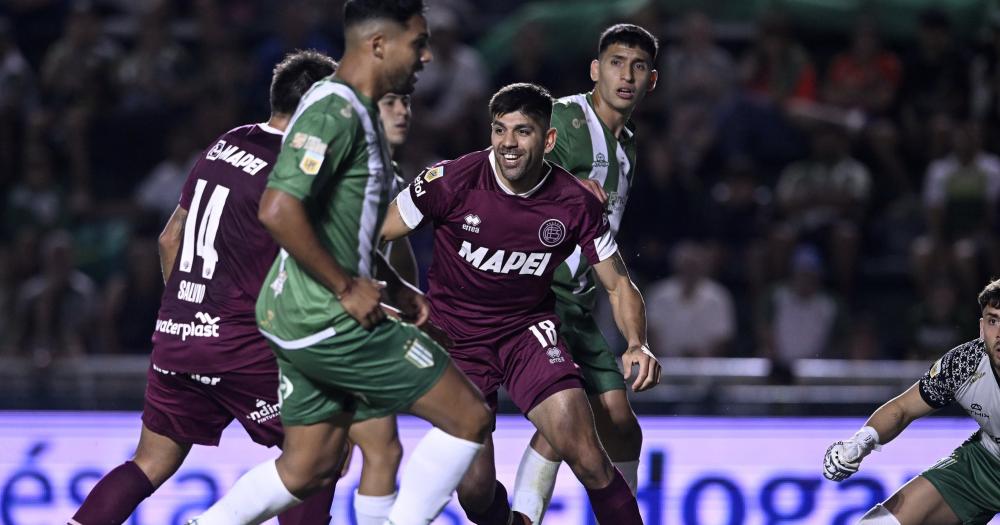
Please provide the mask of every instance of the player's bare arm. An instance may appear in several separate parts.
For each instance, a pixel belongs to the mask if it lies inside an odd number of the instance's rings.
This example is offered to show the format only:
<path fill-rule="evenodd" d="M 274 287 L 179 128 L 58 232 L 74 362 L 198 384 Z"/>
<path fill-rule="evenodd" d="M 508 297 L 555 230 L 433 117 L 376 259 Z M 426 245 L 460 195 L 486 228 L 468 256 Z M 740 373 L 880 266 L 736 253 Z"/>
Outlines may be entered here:
<path fill-rule="evenodd" d="M 381 238 L 382 242 L 391 242 L 403 238 L 413 231 L 404 221 L 401 214 L 396 200 L 393 200 L 390 204 L 383 222 L 381 233 Z"/>
<path fill-rule="evenodd" d="M 871 415 L 863 428 L 850 438 L 844 441 L 837 441 L 827 449 L 824 459 L 824 475 L 829 479 L 835 481 L 843 481 L 859 469 L 861 461 L 872 451 L 889 442 L 900 434 L 910 423 L 932 412 L 935 409 L 926 403 L 919 392 L 919 383 L 915 383 L 903 393 L 884 404 Z"/>
<path fill-rule="evenodd" d="M 184 227 L 188 211 L 181 206 L 177 206 L 165 226 L 159 237 L 159 254 L 160 262 L 164 283 L 166 283 L 169 279 L 178 250 L 182 240 Z"/>
<path fill-rule="evenodd" d="M 368 329 L 384 319 L 384 314 L 380 307 L 381 285 L 372 279 L 353 277 L 345 271 L 337 261 L 321 244 L 309 220 L 303 203 L 295 197 L 283 191 L 269 188 L 262 194 L 258 215 L 261 222 L 278 244 L 290 254 L 311 276 L 337 296 L 346 311 L 363 326 Z"/>
<path fill-rule="evenodd" d="M 879 436 L 881 444 L 886 444 L 896 437 L 912 422 L 933 412 L 934 408 L 927 404 L 919 392 L 919 385 L 915 383 L 903 393 L 889 401 L 876 410 L 865 424 L 875 429 Z"/>
<path fill-rule="evenodd" d="M 659 383 L 661 370 L 661 366 L 649 349 L 646 333 L 646 319 L 644 303 L 641 294 L 631 279 L 620 253 L 616 251 L 613 255 L 594 266 L 596 275 L 608 293 L 615 321 L 620 331 L 628 343 L 628 348 L 622 357 L 623 369 L 625 379 L 631 379 L 633 365 L 638 367 L 638 372 L 632 384 L 633 390 L 637 392 L 649 389 Z"/>

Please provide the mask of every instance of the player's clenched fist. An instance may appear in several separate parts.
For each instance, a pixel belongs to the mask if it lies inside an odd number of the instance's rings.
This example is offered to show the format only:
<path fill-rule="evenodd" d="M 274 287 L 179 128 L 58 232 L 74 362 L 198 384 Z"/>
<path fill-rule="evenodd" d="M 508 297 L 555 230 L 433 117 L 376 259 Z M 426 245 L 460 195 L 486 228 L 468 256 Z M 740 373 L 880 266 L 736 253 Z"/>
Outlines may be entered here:
<path fill-rule="evenodd" d="M 386 317 L 380 306 L 381 291 L 385 286 L 384 282 L 362 277 L 354 277 L 347 288 L 337 295 L 345 311 L 365 328 L 370 329 Z"/>
<path fill-rule="evenodd" d="M 879 449 L 878 434 L 871 426 L 865 426 L 849 439 L 844 441 L 838 441 L 828 447 L 824 460 L 824 476 L 833 481 L 842 481 L 846 479 L 858 470 L 862 459 L 872 451 Z"/>

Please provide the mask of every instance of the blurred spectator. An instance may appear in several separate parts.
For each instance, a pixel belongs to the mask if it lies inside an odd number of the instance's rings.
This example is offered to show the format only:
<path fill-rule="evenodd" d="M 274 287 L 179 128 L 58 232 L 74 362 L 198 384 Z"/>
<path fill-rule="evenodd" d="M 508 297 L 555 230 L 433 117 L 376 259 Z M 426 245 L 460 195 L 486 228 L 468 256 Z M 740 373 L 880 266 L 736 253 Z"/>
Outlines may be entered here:
<path fill-rule="evenodd" d="M 164 224 L 176 208 L 183 185 L 199 153 L 186 126 L 179 126 L 170 133 L 167 148 L 167 158 L 158 163 L 137 188 L 134 199 L 141 212 L 156 215 L 158 224 Z"/>
<path fill-rule="evenodd" d="M 932 8 L 921 13 L 916 49 L 904 60 L 905 81 L 900 94 L 901 116 L 904 133 L 911 155 L 920 160 L 931 160 L 924 155 L 927 150 L 926 124 L 935 113 L 943 113 L 956 118 L 966 117 L 969 108 L 970 90 L 970 62 L 964 50 L 954 41 L 950 18 L 946 12 Z"/>
<path fill-rule="evenodd" d="M 792 262 L 792 273 L 789 280 L 776 286 L 765 299 L 760 312 L 758 330 L 760 355 L 774 360 L 781 366 L 787 366 L 794 360 L 804 358 L 822 358 L 839 357 L 836 353 L 836 343 L 846 332 L 842 308 L 830 293 L 823 288 L 822 281 L 823 265 L 818 251 L 814 247 L 804 246 L 796 250 Z"/>
<path fill-rule="evenodd" d="M 834 57 L 828 69 L 823 89 L 824 101 L 847 113 L 843 116 L 845 123 L 853 124 L 855 120 L 864 124 L 862 137 L 886 182 L 880 189 L 888 201 L 910 193 L 913 187 L 899 149 L 898 130 L 890 119 L 895 106 L 903 75 L 902 65 L 895 53 L 882 47 L 874 21 L 866 18 L 859 21 L 855 27 L 850 48 Z"/>
<path fill-rule="evenodd" d="M 193 63 L 184 48 L 172 37 L 170 20 L 161 8 L 142 17 L 135 46 L 121 61 L 117 69 L 117 79 L 120 95 L 118 105 L 125 113 L 148 115 L 169 115 L 170 110 L 188 104 L 195 96 L 196 83 L 192 82 L 194 74 Z"/>
<path fill-rule="evenodd" d="M 100 322 L 102 344 L 100 350 L 109 353 L 148 353 L 150 346 L 150 339 L 157 317 L 163 285 L 157 253 L 157 243 L 155 238 L 134 237 L 129 244 L 127 251 L 127 262 L 125 272 L 111 277 L 105 287 Z"/>
<path fill-rule="evenodd" d="M 72 182 L 71 204 L 75 210 L 83 212 L 90 210 L 93 205 L 91 173 L 91 132 L 94 119 L 110 106 L 113 93 L 114 72 L 120 53 L 118 46 L 103 34 L 102 21 L 90 3 L 81 1 L 74 3 L 66 23 L 64 35 L 49 48 L 41 68 L 41 83 L 45 111 L 38 114 L 34 125 L 66 151 L 67 170 Z"/>
<path fill-rule="evenodd" d="M 735 85 L 736 71 L 730 55 L 715 43 L 711 20 L 703 12 L 693 11 L 684 18 L 681 43 L 668 48 L 664 59 L 663 74 L 666 110 L 670 117 L 669 145 L 673 159 L 677 163 L 683 174 L 693 174 L 701 164 L 703 157 L 714 143 L 721 104 L 730 96 Z"/>
<path fill-rule="evenodd" d="M 547 38 L 543 24 L 530 21 L 521 25 L 512 41 L 514 48 L 510 54 L 510 60 L 495 73 L 493 84 L 496 88 L 514 83 L 528 81 L 536 83 L 554 91 L 554 96 L 562 96 L 562 93 L 555 91 L 564 84 L 565 76 L 580 72 L 567 71 L 566 65 L 546 51 L 551 48 L 547 42 Z M 437 34 L 433 34 L 432 44 L 436 44 Z"/>
<path fill-rule="evenodd" d="M 811 157 L 793 164 L 782 172 L 776 187 L 776 203 L 783 220 L 776 225 L 772 237 L 772 268 L 781 273 L 796 244 L 807 242 L 825 248 L 833 262 L 835 276 L 842 295 L 849 298 L 853 292 L 853 279 L 860 238 L 860 234 L 870 193 L 871 177 L 866 167 L 850 155 L 849 143 L 841 130 L 831 126 L 820 126 L 813 132 Z"/>
<path fill-rule="evenodd" d="M 65 193 L 54 177 L 52 153 L 39 146 L 33 146 L 26 151 L 22 178 L 12 187 L 7 197 L 3 216 L 5 233 L 11 235 L 19 229 L 28 228 L 45 231 L 50 230 L 62 224 L 66 220 Z"/>
<path fill-rule="evenodd" d="M 780 105 L 794 99 L 816 100 L 818 95 L 817 74 L 807 50 L 793 39 L 788 19 L 783 13 L 772 12 L 765 15 L 759 22 L 757 39 L 752 50 L 744 58 L 741 65 L 742 73 L 748 91 L 755 97 L 764 99 Z"/>
<path fill-rule="evenodd" d="M 985 144 L 997 144 L 1000 139 L 1000 12 L 995 12 L 990 16 L 988 39 L 986 45 L 975 58 L 972 67 L 972 117 L 985 124 Z M 996 146 L 990 150 L 997 151 Z"/>
<path fill-rule="evenodd" d="M 789 23 L 783 13 L 771 12 L 761 18 L 753 47 L 744 57 L 740 66 L 745 91 L 723 112 L 720 142 L 727 161 L 749 158 L 759 165 L 771 169 L 779 169 L 789 162 L 802 156 L 806 148 L 800 133 L 789 120 L 787 111 L 799 105 L 807 105 L 816 102 L 818 91 L 816 70 L 806 49 L 793 39 Z"/>
<path fill-rule="evenodd" d="M 862 20 L 855 28 L 850 50 L 835 55 L 829 67 L 823 91 L 827 102 L 846 110 L 855 109 L 864 111 L 870 118 L 887 115 L 892 108 L 902 80 L 902 64 L 893 52 L 882 47 L 876 28 L 871 20 Z"/>
<path fill-rule="evenodd" d="M 955 128 L 952 134 L 952 153 L 931 163 L 927 170 L 923 196 L 927 234 L 917 239 L 913 244 L 914 272 L 917 283 L 926 291 L 929 284 L 938 274 L 953 271 L 964 291 L 973 296 L 986 274 L 980 267 L 980 258 L 991 255 L 995 244 L 992 238 L 996 221 L 997 206 L 1000 195 L 1000 158 L 981 149 L 980 128 L 975 122 L 965 122 Z"/>
<path fill-rule="evenodd" d="M 0 189 L 6 188 L 10 182 L 10 178 L 19 166 L 23 132 L 29 120 L 30 113 L 37 108 L 38 96 L 36 81 L 33 71 L 14 41 L 10 22 L 0 16 L 0 165 L 7 168 L 0 171 Z"/>
<path fill-rule="evenodd" d="M 735 336 L 735 318 L 732 297 L 726 288 L 709 277 L 710 260 L 704 246 L 693 242 L 682 242 L 675 249 L 673 258 L 675 275 L 667 279 L 651 284 L 646 295 L 649 331 L 653 349 L 660 356 L 721 357 L 727 354 L 728 347 Z"/>
<path fill-rule="evenodd" d="M 66 231 L 56 231 L 46 236 L 42 249 L 42 273 L 23 284 L 19 291 L 16 305 L 17 317 L 14 339 L 18 348 L 28 352 L 40 366 L 48 364 L 54 356 L 77 356 L 85 353 L 93 324 L 97 300 L 94 282 L 75 268 L 73 240 Z"/>
<path fill-rule="evenodd" d="M 428 23 L 433 35 L 431 42 L 434 58 L 419 75 L 419 81 L 412 96 L 413 111 L 418 117 L 414 119 L 414 131 L 410 136 L 410 142 L 417 141 L 410 150 L 431 151 L 443 158 L 451 158 L 482 147 L 484 136 L 482 131 L 487 125 L 484 109 L 488 95 L 488 76 L 478 50 L 460 41 L 460 21 L 454 12 L 446 8 L 439 8 L 427 12 Z"/>
<path fill-rule="evenodd" d="M 251 92 L 248 100 L 268 100 L 273 69 L 288 53 L 302 49 L 312 49 L 340 59 L 342 48 L 335 53 L 333 44 L 322 31 L 320 26 L 323 22 L 321 7 L 314 1 L 306 0 L 293 0 L 280 3 L 280 8 L 276 14 L 276 31 L 265 37 L 255 51 Z M 266 106 L 252 107 L 254 117 L 260 120 L 266 120 L 268 113 Z"/>
<path fill-rule="evenodd" d="M 751 298 L 756 296 L 761 291 L 766 277 L 766 242 L 771 216 L 773 196 L 769 189 L 756 181 L 753 166 L 747 163 L 733 163 L 728 168 L 723 180 L 712 187 L 707 208 L 707 220 L 712 257 L 717 263 L 722 281 L 748 287 Z"/>
<path fill-rule="evenodd" d="M 939 357 L 945 349 L 951 349 L 968 339 L 968 334 L 976 332 L 977 327 L 968 321 L 978 318 L 967 308 L 962 308 L 957 299 L 957 291 L 953 283 L 940 277 L 930 284 L 920 303 L 914 306 L 909 313 L 908 324 L 908 333 L 910 337 L 904 357 L 908 359 L 931 361 Z"/>

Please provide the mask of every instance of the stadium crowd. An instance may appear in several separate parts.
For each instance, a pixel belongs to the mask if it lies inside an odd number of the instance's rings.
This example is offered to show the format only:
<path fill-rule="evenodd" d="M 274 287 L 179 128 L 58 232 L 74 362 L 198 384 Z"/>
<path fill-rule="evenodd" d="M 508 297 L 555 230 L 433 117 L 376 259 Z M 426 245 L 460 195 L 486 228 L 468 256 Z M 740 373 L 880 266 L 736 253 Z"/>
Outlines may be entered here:
<path fill-rule="evenodd" d="M 628 20 L 658 31 L 660 84 L 634 115 L 640 134 L 637 185 L 618 240 L 646 297 L 653 350 L 663 356 L 765 356 L 783 362 L 803 357 L 932 359 L 975 334 L 976 306 L 970 299 L 1000 264 L 1000 157 L 1000 18 L 982 17 L 984 27 L 960 33 L 948 11 L 929 8 L 915 16 L 911 38 L 884 39 L 876 19 L 858 12 L 851 31 L 804 38 L 787 12 L 769 11 L 729 28 L 722 39 L 711 15 L 650 3 L 626 16 L 607 8 L 601 24 Z M 239 123 L 266 120 L 271 69 L 287 51 L 311 47 L 338 58 L 342 50 L 341 2 L 228 0 L 120 1 L 14 0 L 0 7 L 0 331 L 0 355 L 30 356 L 41 365 L 64 354 L 147 353 L 162 288 L 155 243 L 200 147 Z M 586 69 L 595 49 L 561 43 L 540 17 L 521 16 L 502 54 L 486 45 L 510 12 L 529 13 L 547 3 L 440 0 L 428 11 L 435 60 L 422 72 L 413 97 L 414 131 L 399 156 L 408 177 L 433 162 L 485 147 L 486 99 L 498 87 L 514 81 L 539 82 L 558 97 L 590 89 Z M 430 238 L 414 242 L 425 269 L 430 257 Z"/>

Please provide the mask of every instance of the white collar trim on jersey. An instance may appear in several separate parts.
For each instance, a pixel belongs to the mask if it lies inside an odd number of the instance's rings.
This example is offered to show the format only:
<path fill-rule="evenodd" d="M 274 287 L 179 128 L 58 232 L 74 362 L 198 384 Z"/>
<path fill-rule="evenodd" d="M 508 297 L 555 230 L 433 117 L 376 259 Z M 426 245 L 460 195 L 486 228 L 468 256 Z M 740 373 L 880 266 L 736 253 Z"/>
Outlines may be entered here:
<path fill-rule="evenodd" d="M 272 134 L 283 135 L 283 131 L 271 126 L 266 122 L 256 124 L 264 131 Z"/>
<path fill-rule="evenodd" d="M 543 161 L 545 166 L 548 168 L 545 174 L 536 185 L 536 186 L 525 192 L 519 193 L 514 192 L 506 186 L 506 182 L 500 176 L 496 168 L 496 160 L 495 153 L 492 149 L 489 155 L 490 167 L 499 186 L 504 193 L 521 197 L 529 197 L 538 191 L 546 181 L 552 171 L 552 166 L 548 161 Z"/>

